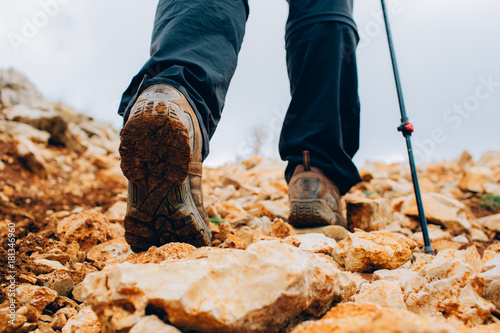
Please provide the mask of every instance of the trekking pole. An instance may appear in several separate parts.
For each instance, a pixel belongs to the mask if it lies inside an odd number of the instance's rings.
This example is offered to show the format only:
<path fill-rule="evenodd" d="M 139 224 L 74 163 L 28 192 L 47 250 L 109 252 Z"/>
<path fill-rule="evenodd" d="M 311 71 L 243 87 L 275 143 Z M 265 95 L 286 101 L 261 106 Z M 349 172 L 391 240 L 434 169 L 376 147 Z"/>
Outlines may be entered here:
<path fill-rule="evenodd" d="M 424 252 L 427 254 L 434 254 L 434 251 L 430 243 L 427 224 L 422 201 L 418 179 L 412 147 L 411 140 L 411 136 L 414 129 L 413 125 L 410 123 L 406 113 L 401 85 L 392 39 L 388 18 L 385 5 L 385 0 L 381 0 L 382 9 L 383 13 L 387 36 L 390 53 L 397 92 L 401 116 L 401 123 L 397 129 L 402 133 L 406 140 L 407 149 L 408 153 L 412 179 L 414 190 L 423 237 L 424 243 Z"/>

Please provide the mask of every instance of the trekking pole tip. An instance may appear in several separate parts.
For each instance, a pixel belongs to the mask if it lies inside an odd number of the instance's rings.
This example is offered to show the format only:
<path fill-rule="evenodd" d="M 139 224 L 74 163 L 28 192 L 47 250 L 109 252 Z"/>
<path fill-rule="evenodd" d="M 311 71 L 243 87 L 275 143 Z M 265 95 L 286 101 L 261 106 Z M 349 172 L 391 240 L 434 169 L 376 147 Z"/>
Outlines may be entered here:
<path fill-rule="evenodd" d="M 434 250 L 432 246 L 430 244 L 429 246 L 425 246 L 424 248 L 424 252 L 427 254 L 435 255 L 434 254 Z"/>

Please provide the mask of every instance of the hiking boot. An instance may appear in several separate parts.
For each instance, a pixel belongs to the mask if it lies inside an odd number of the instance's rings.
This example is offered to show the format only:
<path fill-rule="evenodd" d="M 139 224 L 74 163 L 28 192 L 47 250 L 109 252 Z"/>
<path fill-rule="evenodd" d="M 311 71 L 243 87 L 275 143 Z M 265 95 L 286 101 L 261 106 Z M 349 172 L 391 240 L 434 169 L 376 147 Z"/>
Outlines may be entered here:
<path fill-rule="evenodd" d="M 132 108 L 130 116 L 121 132 L 121 142 L 119 150 L 121 157 L 121 168 L 125 176 L 129 180 L 127 213 L 124 222 L 126 239 L 134 252 L 145 251 L 151 246 L 160 246 L 170 242 L 185 242 L 198 247 L 209 245 L 211 240 L 211 230 L 203 204 L 201 177 L 202 177 L 202 136 L 196 115 L 183 95 L 176 88 L 159 83 L 148 88 L 141 94 Z"/>
<path fill-rule="evenodd" d="M 343 217 L 339 191 L 335 184 L 322 174 L 311 170 L 309 163 L 309 151 L 304 151 L 304 171 L 294 174 L 289 183 L 289 190 L 290 210 L 289 223 L 295 227 L 301 228 L 314 226 L 329 225 L 339 225 L 347 228 L 346 220 Z"/>

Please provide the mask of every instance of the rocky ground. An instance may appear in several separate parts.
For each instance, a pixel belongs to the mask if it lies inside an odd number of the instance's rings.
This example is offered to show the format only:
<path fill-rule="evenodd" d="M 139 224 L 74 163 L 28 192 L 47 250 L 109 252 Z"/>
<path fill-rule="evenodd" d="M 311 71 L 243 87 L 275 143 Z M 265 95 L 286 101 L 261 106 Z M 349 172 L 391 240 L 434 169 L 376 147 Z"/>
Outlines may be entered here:
<path fill-rule="evenodd" d="M 488 152 L 477 162 L 466 152 L 454 160 L 433 164 L 419 170 L 430 236 L 436 255 L 424 255 L 410 175 L 406 165 L 369 163 L 360 170 L 364 179 L 344 198 L 350 230 L 335 226 L 295 231 L 286 221 L 288 213 L 287 186 L 282 178 L 284 166 L 281 162 L 255 157 L 240 163 L 204 170 L 205 205 L 212 221 L 213 246 L 197 249 L 187 244 L 173 243 L 141 253 L 132 253 L 124 239 L 122 221 L 126 206 L 126 183 L 119 168 L 118 133 L 110 127 L 78 113 L 63 105 L 45 101 L 26 78 L 14 70 L 2 70 L 0 79 L 0 332 L 380 332 L 500 332 L 500 152 Z"/>

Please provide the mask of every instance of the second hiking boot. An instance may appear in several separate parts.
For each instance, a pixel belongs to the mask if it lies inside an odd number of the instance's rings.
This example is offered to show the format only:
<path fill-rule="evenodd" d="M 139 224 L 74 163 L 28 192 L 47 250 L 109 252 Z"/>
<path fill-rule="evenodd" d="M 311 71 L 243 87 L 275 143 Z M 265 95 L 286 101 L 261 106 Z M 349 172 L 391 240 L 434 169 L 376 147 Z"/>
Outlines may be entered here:
<path fill-rule="evenodd" d="M 302 228 L 325 225 L 339 225 L 344 227 L 348 226 L 342 214 L 342 210 L 339 191 L 335 184 L 323 175 L 317 172 L 311 171 L 309 163 L 309 151 L 304 151 L 304 171 L 294 174 L 290 180 L 288 193 L 290 202 L 290 210 L 289 223 L 295 227 Z"/>
<path fill-rule="evenodd" d="M 125 230 L 125 237 L 134 252 L 147 250 L 151 246 L 159 246 L 171 242 L 185 242 L 198 247 L 211 244 L 211 232 L 207 215 L 203 207 L 201 179 L 202 175 L 202 136 L 196 115 L 186 99 L 177 89 L 167 85 L 160 84 L 149 87 L 141 94 L 132 108 L 130 116 L 121 132 L 121 142 L 119 150 L 121 157 L 121 167 L 124 174 L 129 181 L 127 213 L 124 220 Z"/>

